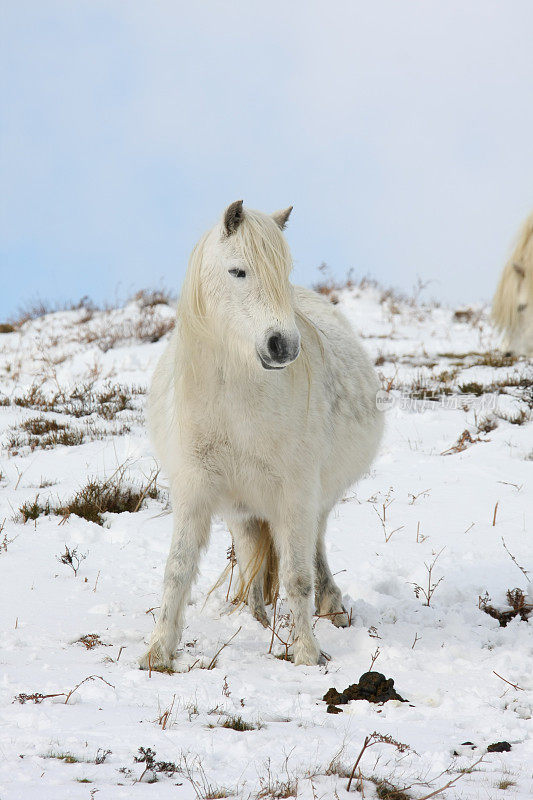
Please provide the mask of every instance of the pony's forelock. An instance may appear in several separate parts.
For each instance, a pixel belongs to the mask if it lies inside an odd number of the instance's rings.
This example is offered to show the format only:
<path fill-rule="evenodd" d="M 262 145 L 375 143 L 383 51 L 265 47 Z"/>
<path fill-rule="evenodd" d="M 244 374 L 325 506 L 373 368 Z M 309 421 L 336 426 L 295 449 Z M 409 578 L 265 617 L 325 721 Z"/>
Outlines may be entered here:
<path fill-rule="evenodd" d="M 274 219 L 268 215 L 251 209 L 245 209 L 244 218 L 234 233 L 230 236 L 236 252 L 256 275 L 269 306 L 283 314 L 291 313 L 291 290 L 289 278 L 292 267 L 292 261 L 289 247 L 286 240 Z M 226 236 L 220 223 L 205 234 L 193 249 L 190 258 L 178 305 L 178 316 L 181 329 L 198 337 L 209 338 L 210 332 L 202 284 L 202 264 L 207 257 L 208 241 L 214 236 L 222 237 Z"/>
<path fill-rule="evenodd" d="M 262 287 L 266 297 L 272 306 L 286 312 L 291 309 L 289 277 L 292 267 L 292 260 L 288 244 L 279 227 L 272 217 L 258 211 L 246 209 L 243 220 L 233 236 L 235 247 L 244 260 L 254 271 Z"/>

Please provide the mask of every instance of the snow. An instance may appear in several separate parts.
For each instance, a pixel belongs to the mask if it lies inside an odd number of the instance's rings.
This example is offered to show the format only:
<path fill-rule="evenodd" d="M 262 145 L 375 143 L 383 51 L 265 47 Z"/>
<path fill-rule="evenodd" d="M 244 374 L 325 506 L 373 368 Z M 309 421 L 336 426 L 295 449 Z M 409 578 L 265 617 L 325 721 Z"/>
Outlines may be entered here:
<path fill-rule="evenodd" d="M 317 637 L 332 660 L 322 667 L 297 667 L 274 656 L 284 650 L 277 641 L 269 655 L 270 635 L 247 612 L 226 602 L 226 585 L 206 596 L 225 567 L 230 538 L 222 520 L 214 520 L 212 536 L 187 612 L 186 627 L 174 675 L 142 672 L 137 667 L 156 614 L 171 528 L 164 495 L 146 501 L 137 513 L 107 514 L 104 527 L 77 517 L 42 516 L 23 524 L 18 510 L 25 501 L 65 501 L 91 478 L 109 478 L 122 464 L 129 481 L 145 482 L 156 466 L 143 421 L 144 393 L 168 334 L 151 343 L 145 323 L 169 327 L 174 310 L 164 305 L 146 309 L 139 303 L 101 312 L 64 311 L 31 321 L 0 339 L 0 514 L 1 622 L 0 679 L 0 797 L 7 800 L 91 798 L 191 798 L 217 795 L 221 787 L 238 797 L 277 796 L 294 784 L 300 798 L 344 797 L 348 780 L 328 767 L 333 761 L 351 769 L 366 736 L 376 731 L 410 746 L 403 755 L 391 744 L 374 744 L 361 758 L 365 797 L 377 796 L 370 777 L 389 780 L 415 798 L 428 794 L 484 758 L 445 793 L 446 798 L 530 798 L 533 794 L 533 654 L 532 623 L 515 618 L 504 628 L 477 606 L 487 591 L 496 607 L 506 608 L 505 591 L 518 586 L 527 593 L 530 585 L 518 564 L 532 573 L 532 519 L 533 421 L 515 425 L 497 415 L 532 414 L 526 395 L 533 368 L 526 361 L 491 368 L 469 354 L 493 352 L 498 344 L 483 307 L 475 308 L 470 322 L 455 322 L 452 309 L 383 298 L 377 286 L 339 291 L 340 304 L 379 366 L 389 408 L 386 436 L 372 471 L 337 505 L 328 525 L 330 561 L 353 619 L 350 629 L 338 629 L 322 618 L 316 621 Z M 47 448 L 8 447 L 14 429 L 41 412 L 14 403 L 34 384 L 47 396 L 89 386 L 94 393 L 114 384 L 138 388 L 127 408 L 108 421 L 96 415 L 75 418 L 58 409 L 43 414 L 86 433 L 82 445 Z M 397 691 L 410 702 L 375 705 L 353 700 L 339 715 L 328 714 L 322 696 L 331 685 L 341 690 L 367 671 L 376 652 L 375 669 L 394 679 Z M 410 397 L 410 384 L 455 370 L 447 384 L 453 392 L 437 401 Z M 153 773 L 135 760 L 141 747 L 154 750 L 158 761 L 173 761 L 180 769 L 173 774 Z M 507 393 L 460 394 L 457 387 L 468 382 L 506 385 Z M 77 573 L 57 560 L 67 545 L 84 557 Z M 434 562 L 432 581 L 436 586 L 428 607 L 415 585 L 427 590 L 427 567 Z M 240 732 L 221 725 L 235 715 L 256 728 Z M 467 429 L 474 441 L 461 451 L 444 455 Z M 487 745 L 506 739 L 512 751 L 486 754 Z M 88 649 L 76 640 L 97 633 L 104 645 Z M 479 420 L 492 414 L 498 423 L 492 431 L 479 432 Z M 20 703 L 16 695 L 37 693 L 61 696 Z M 210 671 L 206 668 L 216 651 L 235 634 Z M 56 757 L 66 753 L 78 760 L 72 763 Z M 283 617 L 280 636 L 290 633 Z M 158 721 L 169 708 L 165 727 Z"/>

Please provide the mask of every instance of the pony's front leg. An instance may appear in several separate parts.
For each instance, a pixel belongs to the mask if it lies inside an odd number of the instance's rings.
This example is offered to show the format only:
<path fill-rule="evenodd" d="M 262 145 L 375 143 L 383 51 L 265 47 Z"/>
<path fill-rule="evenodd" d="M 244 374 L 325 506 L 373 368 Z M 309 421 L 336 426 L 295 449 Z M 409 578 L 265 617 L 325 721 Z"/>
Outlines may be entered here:
<path fill-rule="evenodd" d="M 294 620 L 294 639 L 293 652 L 295 665 L 303 664 L 314 665 L 319 663 L 321 651 L 312 629 L 312 612 L 311 601 L 313 593 L 313 561 L 315 546 L 316 521 L 306 515 L 289 522 L 272 528 L 274 538 L 280 561 L 280 577 L 285 589 Z"/>
<path fill-rule="evenodd" d="M 192 582 L 197 577 L 199 559 L 202 551 L 208 544 L 211 516 L 204 503 L 191 503 L 180 499 L 173 503 L 174 510 L 173 533 L 170 550 L 165 569 L 162 601 L 159 616 L 151 637 L 148 651 L 140 660 L 140 669 L 152 669 L 171 668 L 175 650 L 181 637 L 183 626 L 184 610 L 189 598 Z"/>

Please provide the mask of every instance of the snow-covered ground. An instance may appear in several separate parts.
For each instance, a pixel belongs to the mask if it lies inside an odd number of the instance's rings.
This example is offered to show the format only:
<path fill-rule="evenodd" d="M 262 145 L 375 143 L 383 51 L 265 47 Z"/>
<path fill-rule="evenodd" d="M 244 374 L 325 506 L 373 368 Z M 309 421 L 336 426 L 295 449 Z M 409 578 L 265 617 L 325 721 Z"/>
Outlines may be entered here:
<path fill-rule="evenodd" d="M 496 608 L 507 609 L 506 590 L 519 587 L 527 593 L 533 573 L 533 442 L 531 362 L 493 359 L 497 343 L 482 307 L 455 319 L 454 311 L 382 296 L 379 288 L 368 286 L 339 291 L 340 305 L 361 335 L 382 376 L 389 423 L 381 451 L 369 475 L 350 491 L 331 516 L 328 533 L 330 561 L 353 619 L 350 629 L 339 629 L 319 618 L 315 626 L 322 648 L 332 657 L 326 667 L 297 667 L 276 657 L 283 649 L 251 616 L 226 601 L 227 585 L 208 592 L 226 566 L 230 537 L 222 521 L 214 521 L 211 542 L 187 611 L 186 627 L 174 675 L 142 672 L 137 667 L 156 614 L 171 528 L 162 476 L 159 497 L 145 500 L 137 512 L 106 515 L 103 527 L 76 516 L 41 515 L 24 523 L 19 509 L 26 503 L 62 505 L 91 479 L 107 479 L 120 469 L 124 482 L 146 486 L 156 467 L 143 422 L 144 392 L 167 337 L 174 310 L 132 302 L 123 309 L 92 313 L 82 309 L 46 315 L 0 337 L 0 575 L 2 598 L 0 606 L 0 800 L 47 800 L 127 798 L 263 797 L 344 798 L 347 777 L 367 735 L 375 731 L 410 746 L 403 754 L 392 744 L 374 744 L 360 758 L 364 797 L 398 798 L 381 779 L 406 789 L 406 797 L 422 798 L 464 773 L 442 796 L 453 798 L 531 798 L 533 794 L 533 623 L 515 617 L 505 628 L 478 607 L 487 592 Z M 331 685 L 342 691 L 374 663 L 409 703 L 352 701 L 340 714 L 328 714 L 321 698 Z M 38 418 L 62 424 L 72 444 L 40 447 L 46 439 L 30 421 Z M 136 760 L 141 748 L 152 748 L 156 760 L 174 763 L 155 772 Z M 67 547 L 81 559 L 77 572 L 59 560 Z M 280 638 L 290 635 L 284 603 L 278 611 Z M 512 744 L 510 752 L 486 753 L 487 745 L 504 740 Z M 255 728 L 242 731 L 222 726 L 238 717 Z M 77 640 L 94 633 L 102 643 L 90 648 Z M 430 605 L 424 604 L 432 564 Z M 226 642 L 212 669 L 205 669 Z"/>

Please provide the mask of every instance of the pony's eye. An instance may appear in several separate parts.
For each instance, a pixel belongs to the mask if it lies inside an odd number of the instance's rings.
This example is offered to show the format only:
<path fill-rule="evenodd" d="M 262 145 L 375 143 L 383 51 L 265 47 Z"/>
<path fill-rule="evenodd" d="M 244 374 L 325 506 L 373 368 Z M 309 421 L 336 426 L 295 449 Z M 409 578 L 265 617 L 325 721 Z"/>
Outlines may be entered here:
<path fill-rule="evenodd" d="M 237 278 L 244 278 L 246 277 L 246 273 L 244 270 L 240 269 L 229 269 L 229 274 Z"/>

